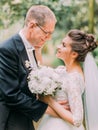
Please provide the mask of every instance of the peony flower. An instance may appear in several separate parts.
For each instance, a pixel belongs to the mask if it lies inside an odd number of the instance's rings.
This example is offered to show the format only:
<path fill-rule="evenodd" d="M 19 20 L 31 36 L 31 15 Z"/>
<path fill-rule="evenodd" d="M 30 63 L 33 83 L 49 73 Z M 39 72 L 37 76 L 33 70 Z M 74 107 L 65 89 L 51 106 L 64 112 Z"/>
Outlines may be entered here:
<path fill-rule="evenodd" d="M 50 67 L 43 66 L 37 69 L 33 70 L 32 69 L 28 77 L 29 81 L 28 79 L 28 86 L 31 92 L 37 94 L 50 95 L 54 95 L 58 88 L 59 90 L 62 84 L 61 80 L 60 82 L 60 78 L 59 74 L 55 71 L 56 70 Z"/>

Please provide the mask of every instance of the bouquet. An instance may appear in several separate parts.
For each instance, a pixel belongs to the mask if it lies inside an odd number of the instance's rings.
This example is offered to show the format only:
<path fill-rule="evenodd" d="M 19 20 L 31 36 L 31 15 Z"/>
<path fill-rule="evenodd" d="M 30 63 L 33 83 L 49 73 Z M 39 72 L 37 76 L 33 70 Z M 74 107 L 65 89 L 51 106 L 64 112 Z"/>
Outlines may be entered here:
<path fill-rule="evenodd" d="M 57 72 L 53 68 L 45 66 L 43 66 L 37 69 L 33 70 L 32 69 L 28 77 L 29 81 L 28 79 L 28 86 L 31 92 L 37 94 L 47 95 L 51 95 L 53 96 L 55 94 L 56 90 L 61 88 L 62 82 L 60 81 L 60 77 Z"/>

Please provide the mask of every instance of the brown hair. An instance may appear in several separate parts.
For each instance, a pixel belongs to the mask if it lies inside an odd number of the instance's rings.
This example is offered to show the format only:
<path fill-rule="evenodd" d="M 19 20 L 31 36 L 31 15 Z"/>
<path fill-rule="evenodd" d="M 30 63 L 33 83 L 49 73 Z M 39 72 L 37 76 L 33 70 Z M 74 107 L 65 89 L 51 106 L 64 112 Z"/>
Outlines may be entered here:
<path fill-rule="evenodd" d="M 25 25 L 27 25 L 29 21 L 33 19 L 36 20 L 37 23 L 42 26 L 48 21 L 54 20 L 56 23 L 56 18 L 54 14 L 47 6 L 39 5 L 34 5 L 36 6 L 32 6 L 28 11 L 26 15 L 25 21 Z"/>
<path fill-rule="evenodd" d="M 97 44 L 93 35 L 91 34 L 86 34 L 86 33 L 79 30 L 72 30 L 70 31 L 69 31 L 67 35 L 71 38 L 72 42 L 71 44 L 72 50 L 78 53 L 78 56 L 76 60 L 80 62 L 83 62 L 84 61 L 87 54 L 89 52 L 93 51 L 97 46 Z"/>

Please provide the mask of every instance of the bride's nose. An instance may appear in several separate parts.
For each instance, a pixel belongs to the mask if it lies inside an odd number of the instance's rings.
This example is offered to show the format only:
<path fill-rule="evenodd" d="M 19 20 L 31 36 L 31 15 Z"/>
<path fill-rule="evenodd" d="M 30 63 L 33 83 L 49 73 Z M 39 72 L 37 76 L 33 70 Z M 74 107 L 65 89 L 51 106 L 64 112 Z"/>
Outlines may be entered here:
<path fill-rule="evenodd" d="M 61 47 L 61 45 L 57 45 L 57 49 L 60 49 Z"/>

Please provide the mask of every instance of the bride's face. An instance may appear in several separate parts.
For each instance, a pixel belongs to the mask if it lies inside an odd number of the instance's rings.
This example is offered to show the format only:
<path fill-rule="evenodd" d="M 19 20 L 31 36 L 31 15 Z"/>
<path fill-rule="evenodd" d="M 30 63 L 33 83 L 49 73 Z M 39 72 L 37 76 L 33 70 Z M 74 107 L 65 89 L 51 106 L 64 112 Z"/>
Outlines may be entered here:
<path fill-rule="evenodd" d="M 72 48 L 70 44 L 72 43 L 72 39 L 71 41 L 70 37 L 66 36 L 62 41 L 61 45 L 58 46 L 56 55 L 57 57 L 58 58 L 63 60 L 64 62 L 69 63 L 72 58 L 72 52 L 73 54 Z"/>

